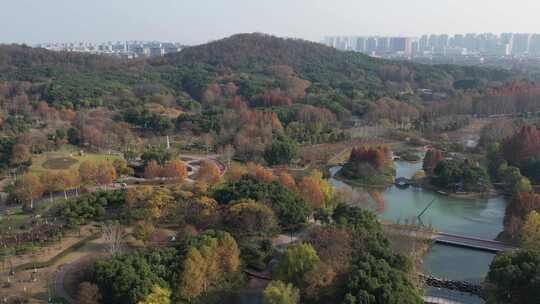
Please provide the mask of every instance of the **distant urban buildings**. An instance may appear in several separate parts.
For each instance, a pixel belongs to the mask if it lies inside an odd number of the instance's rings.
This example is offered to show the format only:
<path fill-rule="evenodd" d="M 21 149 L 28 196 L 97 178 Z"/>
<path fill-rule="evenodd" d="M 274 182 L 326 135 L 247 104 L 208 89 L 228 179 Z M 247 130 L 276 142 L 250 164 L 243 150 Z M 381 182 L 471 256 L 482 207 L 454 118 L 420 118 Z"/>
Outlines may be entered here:
<path fill-rule="evenodd" d="M 64 43 L 45 43 L 36 45 L 34 46 L 54 51 L 81 52 L 79 53 L 101 54 L 115 56 L 127 59 L 132 59 L 142 57 L 159 57 L 169 53 L 181 52 L 183 46 L 178 43 L 151 41 L 153 42 L 143 41 L 120 41 L 116 42 L 109 42 L 96 44 L 88 42 Z"/>
<path fill-rule="evenodd" d="M 341 50 L 357 51 L 374 56 L 387 57 L 418 57 L 493 56 L 536 57 L 540 56 L 540 34 L 516 33 L 505 33 L 498 35 L 490 33 L 469 33 L 465 34 L 448 35 L 444 34 L 439 35 L 434 34 L 417 37 L 355 36 L 329 36 L 324 38 L 323 43 Z"/>

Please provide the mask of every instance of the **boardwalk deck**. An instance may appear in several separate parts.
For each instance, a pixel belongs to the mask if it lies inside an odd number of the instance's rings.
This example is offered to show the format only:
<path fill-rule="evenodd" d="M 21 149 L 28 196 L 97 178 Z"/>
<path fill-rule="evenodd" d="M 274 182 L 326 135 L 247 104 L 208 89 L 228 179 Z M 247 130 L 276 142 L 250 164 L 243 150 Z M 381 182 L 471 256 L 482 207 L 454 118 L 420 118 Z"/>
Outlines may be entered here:
<path fill-rule="evenodd" d="M 433 236 L 433 240 L 437 243 L 447 245 L 458 247 L 462 247 L 471 249 L 496 253 L 500 252 L 516 250 L 517 248 L 513 247 L 497 241 L 478 238 L 459 235 L 450 234 L 446 233 L 438 233 Z"/>

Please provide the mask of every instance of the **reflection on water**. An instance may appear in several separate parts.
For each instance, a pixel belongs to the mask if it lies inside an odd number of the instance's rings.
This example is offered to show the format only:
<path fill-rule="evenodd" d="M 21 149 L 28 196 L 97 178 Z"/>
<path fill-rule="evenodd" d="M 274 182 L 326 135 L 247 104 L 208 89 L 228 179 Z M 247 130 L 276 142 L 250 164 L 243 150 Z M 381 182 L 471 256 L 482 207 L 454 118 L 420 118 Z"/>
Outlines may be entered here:
<path fill-rule="evenodd" d="M 466 199 L 443 196 L 431 191 L 413 187 L 402 189 L 393 186 L 371 198 L 376 203 L 374 208 L 382 211 L 379 215 L 382 220 L 394 222 L 403 222 L 407 220 L 416 220 L 419 214 L 433 201 L 432 206 L 422 215 L 422 222 L 427 226 L 431 225 L 438 230 L 450 233 L 494 239 L 503 228 L 502 224 L 504 216 L 505 202 L 502 197 L 483 199 Z M 397 161 L 396 166 L 397 177 L 405 177 L 409 178 L 422 167 L 421 163 L 410 163 Z M 338 188 L 355 189 L 341 181 L 331 178 L 331 183 Z M 341 168 L 334 167 L 330 169 L 332 176 Z M 384 202 L 384 209 L 378 206 Z M 366 191 L 362 189 L 355 190 Z"/>
<path fill-rule="evenodd" d="M 465 199 L 443 196 L 434 192 L 412 187 L 403 190 L 393 186 L 380 193 L 376 198 L 377 201 L 383 200 L 384 208 L 374 208 L 380 210 L 379 217 L 385 221 L 400 222 L 416 220 L 419 214 L 433 201 L 431 206 L 422 217 L 422 223 L 444 232 L 493 239 L 503 230 L 503 221 L 505 206 L 505 200 L 501 197 L 482 199 Z M 473 282 L 481 282 L 486 275 L 494 254 L 440 245 L 434 245 L 424 259 L 424 267 L 425 271 L 439 277 L 458 280 L 469 280 Z M 439 296 L 469 304 L 484 303 L 480 298 L 465 294 L 434 289 L 427 289 L 427 295 Z M 417 171 L 422 169 L 422 164 L 396 161 L 396 177 L 412 177 Z M 331 183 L 337 188 L 355 189 L 339 180 L 331 178 Z M 339 171 L 340 167 L 330 168 L 331 176 Z M 356 189 L 360 191 L 367 191 L 364 189 Z"/>
<path fill-rule="evenodd" d="M 489 265 L 494 256 L 494 254 L 486 252 L 466 250 L 459 248 L 441 245 L 434 245 L 424 259 L 424 267 L 439 277 L 472 282 L 481 282 L 485 276 L 489 269 Z"/>

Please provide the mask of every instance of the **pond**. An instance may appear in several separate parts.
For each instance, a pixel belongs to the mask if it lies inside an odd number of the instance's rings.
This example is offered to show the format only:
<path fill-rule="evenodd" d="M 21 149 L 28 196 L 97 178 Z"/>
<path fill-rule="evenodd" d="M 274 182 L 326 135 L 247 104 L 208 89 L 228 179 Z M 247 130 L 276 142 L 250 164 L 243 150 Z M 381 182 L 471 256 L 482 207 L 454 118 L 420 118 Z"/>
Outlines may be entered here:
<path fill-rule="evenodd" d="M 381 192 L 383 206 L 378 206 L 379 217 L 385 221 L 394 222 L 417 221 L 418 215 L 432 203 L 422 216 L 420 221 L 425 225 L 430 226 L 442 232 L 493 239 L 503 230 L 503 220 L 506 201 L 501 197 L 485 199 L 467 199 L 444 196 L 431 191 L 413 187 L 402 189 L 393 186 Z M 424 271 L 438 277 L 475 282 L 482 281 L 488 270 L 494 254 L 440 245 L 434 245 L 426 255 L 424 261 Z M 428 289 L 426 294 L 446 298 L 464 303 L 484 303 L 479 298 L 459 293 L 440 290 Z M 422 163 L 413 163 L 396 161 L 396 177 L 412 177 L 416 171 L 421 170 Z M 340 167 L 334 167 L 330 169 L 331 177 L 330 181 L 336 188 L 351 187 L 343 182 L 333 178 L 334 174 L 339 171 Z"/>

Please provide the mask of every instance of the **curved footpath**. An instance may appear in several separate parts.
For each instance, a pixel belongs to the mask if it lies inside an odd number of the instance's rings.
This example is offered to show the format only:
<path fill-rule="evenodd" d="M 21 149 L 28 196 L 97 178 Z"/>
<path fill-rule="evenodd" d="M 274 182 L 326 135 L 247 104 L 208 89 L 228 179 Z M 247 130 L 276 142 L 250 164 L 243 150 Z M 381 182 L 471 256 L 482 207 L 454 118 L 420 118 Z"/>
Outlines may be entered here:
<path fill-rule="evenodd" d="M 56 296 L 62 298 L 67 302 L 71 304 L 75 304 L 78 302 L 70 296 L 65 289 L 64 284 L 65 275 L 69 270 L 73 269 L 76 264 L 75 262 L 69 264 L 63 265 L 59 268 L 56 274 L 54 284 L 54 289 Z"/>

